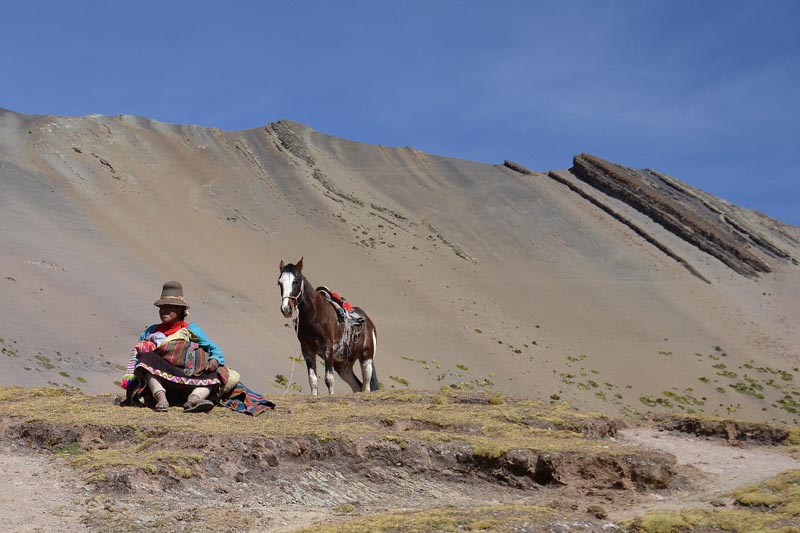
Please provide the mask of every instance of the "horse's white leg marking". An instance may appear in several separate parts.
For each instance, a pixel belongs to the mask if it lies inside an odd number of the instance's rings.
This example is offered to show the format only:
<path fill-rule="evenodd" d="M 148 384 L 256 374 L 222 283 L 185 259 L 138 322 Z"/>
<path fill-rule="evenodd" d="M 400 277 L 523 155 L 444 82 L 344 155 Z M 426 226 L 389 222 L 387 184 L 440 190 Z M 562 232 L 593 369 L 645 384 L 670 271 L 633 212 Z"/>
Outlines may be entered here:
<path fill-rule="evenodd" d="M 373 370 L 373 363 L 372 359 L 368 359 L 361 362 L 362 378 L 363 381 L 362 386 L 362 392 L 370 392 L 370 384 L 372 376 Z"/>
<path fill-rule="evenodd" d="M 377 351 L 377 337 L 374 328 L 372 331 L 372 358 L 362 362 L 362 377 L 363 381 L 362 386 L 362 392 L 371 392 L 371 381 L 373 373 L 373 361 Z"/>
<path fill-rule="evenodd" d="M 325 382 L 330 395 L 334 393 L 334 376 L 333 372 L 330 368 L 326 368 L 325 378 Z"/>
<path fill-rule="evenodd" d="M 322 357 L 325 363 L 325 383 L 327 387 L 330 395 L 334 393 L 334 380 L 332 360 L 332 351 L 330 347 L 323 349 Z"/>
<path fill-rule="evenodd" d="M 283 272 L 279 278 L 279 283 L 281 287 L 281 294 L 282 298 L 281 303 L 281 309 L 285 316 L 291 312 L 289 301 L 289 297 L 291 294 L 291 290 L 294 279 L 294 275 L 289 272 Z"/>
<path fill-rule="evenodd" d="M 311 389 L 311 393 L 314 397 L 318 395 L 318 379 L 314 368 L 308 368 L 309 384 Z"/>

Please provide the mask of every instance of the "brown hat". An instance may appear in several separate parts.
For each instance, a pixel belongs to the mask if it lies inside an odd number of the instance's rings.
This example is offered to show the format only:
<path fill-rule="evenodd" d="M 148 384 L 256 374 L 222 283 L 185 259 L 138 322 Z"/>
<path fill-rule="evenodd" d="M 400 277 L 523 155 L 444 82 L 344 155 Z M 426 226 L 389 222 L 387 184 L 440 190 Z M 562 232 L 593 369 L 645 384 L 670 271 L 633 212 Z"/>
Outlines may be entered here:
<path fill-rule="evenodd" d="M 184 299 L 182 283 L 175 281 L 166 281 L 163 286 L 160 299 L 154 303 L 155 306 L 170 305 L 182 306 L 188 308 L 189 306 Z"/>

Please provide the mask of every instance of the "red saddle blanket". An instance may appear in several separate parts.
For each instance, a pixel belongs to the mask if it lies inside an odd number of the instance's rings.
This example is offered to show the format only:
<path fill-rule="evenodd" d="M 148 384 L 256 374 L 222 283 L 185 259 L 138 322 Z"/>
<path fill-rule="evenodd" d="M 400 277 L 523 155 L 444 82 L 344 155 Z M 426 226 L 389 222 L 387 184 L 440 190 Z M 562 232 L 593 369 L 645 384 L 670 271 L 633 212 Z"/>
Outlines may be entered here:
<path fill-rule="evenodd" d="M 353 311 L 352 305 L 343 297 L 337 293 L 323 286 L 324 287 L 318 287 L 316 291 L 326 294 L 328 298 L 343 308 L 347 312 L 349 313 Z"/>

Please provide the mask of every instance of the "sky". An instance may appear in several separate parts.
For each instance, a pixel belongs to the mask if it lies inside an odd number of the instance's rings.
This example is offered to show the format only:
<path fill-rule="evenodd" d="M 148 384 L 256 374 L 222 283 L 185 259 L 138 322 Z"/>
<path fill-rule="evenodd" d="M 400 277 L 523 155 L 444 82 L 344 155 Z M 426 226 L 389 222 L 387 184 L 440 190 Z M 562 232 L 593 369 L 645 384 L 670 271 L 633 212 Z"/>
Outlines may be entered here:
<path fill-rule="evenodd" d="M 273 1 L 141 0 L 136 2 L 73 0 L 29 0 L 4 3 L 0 35 L 0 107 L 21 113 L 77 116 L 130 114 L 167 122 L 239 130 L 256 128 L 281 119 L 291 119 L 328 134 L 370 144 L 413 147 L 432 154 L 496 164 L 508 159 L 538 171 L 570 168 L 573 155 L 586 152 L 626 166 L 657 170 L 743 207 L 754 209 L 800 227 L 800 177 L 796 163 L 800 136 L 800 4 L 794 0 L 558 0 L 365 0 Z"/>

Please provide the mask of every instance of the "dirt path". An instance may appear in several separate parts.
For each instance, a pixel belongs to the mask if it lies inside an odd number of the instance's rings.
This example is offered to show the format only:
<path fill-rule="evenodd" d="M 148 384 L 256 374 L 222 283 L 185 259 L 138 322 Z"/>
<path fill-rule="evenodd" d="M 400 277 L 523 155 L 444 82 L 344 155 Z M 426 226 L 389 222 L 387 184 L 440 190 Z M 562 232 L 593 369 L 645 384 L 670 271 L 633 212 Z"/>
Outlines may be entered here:
<path fill-rule="evenodd" d="M 0 450 L 0 477 L 3 481 L 3 489 L 0 493 L 0 531 L 29 532 L 72 531 L 87 531 L 80 521 L 83 512 L 81 482 L 48 457 L 29 453 L 22 454 L 3 446 Z"/>
<path fill-rule="evenodd" d="M 650 494 L 650 499 L 631 505 L 607 506 L 609 519 L 615 521 L 630 519 L 649 511 L 660 510 L 673 510 L 690 507 L 731 504 L 726 492 L 740 486 L 761 481 L 789 469 L 800 468 L 799 462 L 771 447 L 735 447 L 718 440 L 710 440 L 644 428 L 623 430 L 615 439 L 619 442 L 663 451 L 675 455 L 682 468 L 683 482 L 666 494 Z M 0 531 L 89 531 L 80 518 L 93 511 L 87 503 L 92 497 L 76 474 L 57 459 L 7 447 L 0 447 L 0 473 L 6 489 L 0 492 Z M 271 504 L 263 508 L 263 526 L 271 530 L 293 529 L 324 518 L 334 501 L 326 501 L 319 472 L 309 471 L 291 482 L 293 494 L 276 484 L 264 492 L 249 494 L 253 498 L 270 500 Z M 352 497 L 363 492 L 363 502 L 374 511 L 415 507 L 416 493 L 432 493 L 437 506 L 448 505 L 477 505 L 480 501 L 487 502 L 487 494 L 472 495 L 465 485 L 436 487 L 428 479 L 392 479 L 396 497 L 381 494 L 382 502 L 373 502 L 368 499 L 374 488 L 353 486 L 347 491 Z M 280 501 L 302 492 L 304 476 L 314 475 L 314 491 L 307 491 L 321 501 L 304 499 L 299 502 Z M 140 494 L 130 510 L 136 517 L 149 498 L 163 499 L 165 494 Z M 520 494 L 507 487 L 497 487 L 497 496 L 501 501 Z M 231 494 L 238 502 L 250 490 L 244 487 L 241 495 Z M 337 478 L 338 493 L 345 480 Z M 260 500 L 255 500 L 245 505 L 257 507 Z M 534 500 L 544 495 L 529 494 Z"/>
<path fill-rule="evenodd" d="M 800 468 L 800 462 L 781 452 L 779 447 L 760 446 L 754 447 L 736 447 L 719 440 L 713 440 L 648 428 L 635 428 L 620 431 L 616 440 L 626 443 L 670 453 L 676 457 L 679 465 L 684 467 L 684 477 L 691 479 L 684 489 L 677 489 L 667 497 L 653 496 L 652 501 L 613 513 L 612 517 L 617 520 L 625 520 L 652 510 L 672 510 L 687 507 L 709 507 L 713 502 L 719 505 L 732 503 L 728 493 L 738 487 L 763 481 L 787 470 Z"/>

